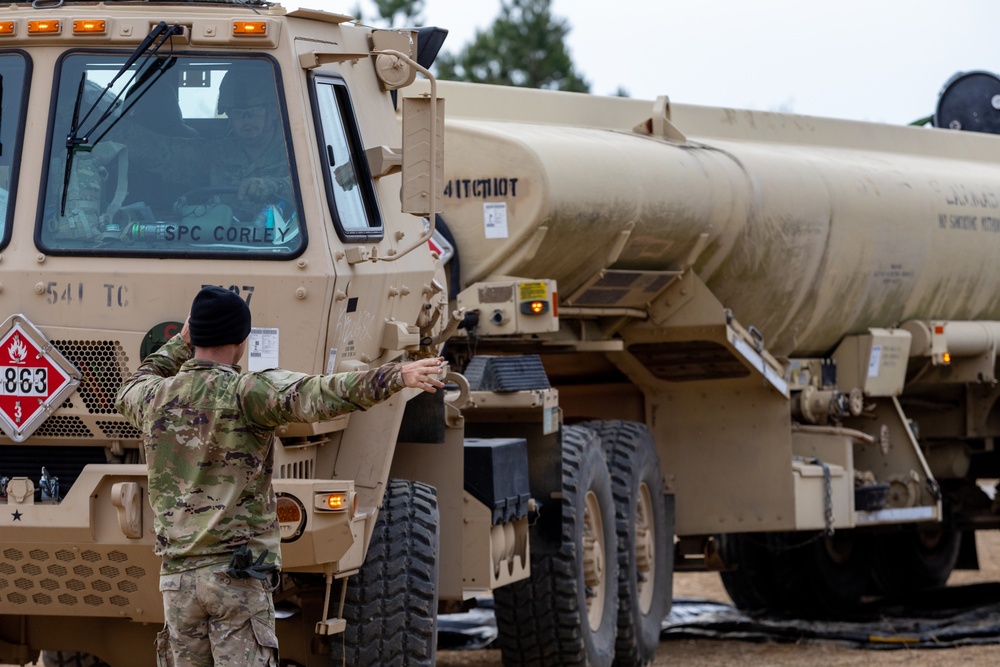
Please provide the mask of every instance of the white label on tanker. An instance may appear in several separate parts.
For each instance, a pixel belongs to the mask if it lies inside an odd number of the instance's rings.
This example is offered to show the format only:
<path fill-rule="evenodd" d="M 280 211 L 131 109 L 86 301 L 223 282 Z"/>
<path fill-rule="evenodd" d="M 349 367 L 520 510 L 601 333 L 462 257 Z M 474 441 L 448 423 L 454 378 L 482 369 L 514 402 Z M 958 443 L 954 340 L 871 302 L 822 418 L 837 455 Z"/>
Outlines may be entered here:
<path fill-rule="evenodd" d="M 327 361 L 325 373 L 328 374 L 333 374 L 336 368 L 337 354 L 337 348 L 330 348 Z"/>
<path fill-rule="evenodd" d="M 278 328 L 251 328 L 248 344 L 248 371 L 258 371 L 278 367 L 279 332 Z"/>
<path fill-rule="evenodd" d="M 489 239 L 508 238 L 507 215 L 506 202 L 488 202 L 484 204 L 484 221 L 485 237 Z"/>
<path fill-rule="evenodd" d="M 872 348 L 868 368 L 868 377 L 878 377 L 881 358 L 882 346 L 878 345 L 874 345 Z"/>

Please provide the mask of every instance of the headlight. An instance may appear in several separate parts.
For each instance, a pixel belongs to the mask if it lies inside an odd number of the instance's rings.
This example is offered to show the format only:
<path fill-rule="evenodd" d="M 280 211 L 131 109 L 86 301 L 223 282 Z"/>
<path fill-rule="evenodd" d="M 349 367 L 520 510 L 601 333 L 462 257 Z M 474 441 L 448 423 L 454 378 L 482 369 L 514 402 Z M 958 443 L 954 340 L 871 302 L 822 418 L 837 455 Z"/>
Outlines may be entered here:
<path fill-rule="evenodd" d="M 277 497 L 277 515 L 280 534 L 282 542 L 293 542 L 302 534 L 306 520 L 306 513 L 303 505 L 296 497 L 287 494 L 279 493 Z"/>

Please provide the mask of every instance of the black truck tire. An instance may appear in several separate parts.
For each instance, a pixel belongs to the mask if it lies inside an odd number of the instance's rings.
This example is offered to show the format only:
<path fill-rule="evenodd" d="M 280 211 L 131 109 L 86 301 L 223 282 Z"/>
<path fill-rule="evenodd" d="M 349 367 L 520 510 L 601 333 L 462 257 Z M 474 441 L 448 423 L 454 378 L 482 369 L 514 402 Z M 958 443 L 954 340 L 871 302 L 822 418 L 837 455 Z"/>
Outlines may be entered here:
<path fill-rule="evenodd" d="M 786 533 L 782 562 L 790 562 L 789 580 L 793 588 L 793 610 L 810 616 L 824 618 L 836 618 L 855 611 L 865 593 L 871 589 L 874 558 L 872 535 L 856 530 L 838 530 L 831 536 L 812 533 L 817 539 L 806 541 L 805 546 L 797 547 L 810 533 Z"/>
<path fill-rule="evenodd" d="M 69 651 L 48 651 L 42 650 L 40 662 L 43 667 L 108 667 L 108 663 L 105 662 L 98 657 L 88 653 L 75 652 Z"/>
<path fill-rule="evenodd" d="M 330 638 L 330 665 L 375 666 L 394 665 L 416 667 L 433 667 L 436 655 L 438 596 L 439 512 L 435 488 L 421 483 L 403 480 L 389 480 L 365 561 L 359 572 L 348 578 L 344 614 L 347 624 L 345 631 Z"/>
<path fill-rule="evenodd" d="M 775 575 L 772 559 L 772 553 L 767 534 L 741 533 L 715 535 L 718 552 L 727 568 L 720 573 L 721 580 L 734 605 L 740 610 L 751 613 L 760 611 L 787 608 L 789 601 Z"/>
<path fill-rule="evenodd" d="M 905 527 L 899 531 L 877 535 L 875 539 L 875 556 L 874 579 L 880 591 L 889 597 L 917 593 L 944 586 L 958 561 L 963 532 L 942 526 L 925 527 Z"/>
<path fill-rule="evenodd" d="M 750 612 L 792 613 L 819 618 L 836 618 L 854 611 L 872 584 L 873 543 L 870 535 L 854 530 L 838 530 L 831 537 L 813 531 L 720 535 L 720 554 L 726 563 L 735 566 L 735 571 L 722 572 L 723 583 L 738 608 Z"/>
<path fill-rule="evenodd" d="M 662 619 L 669 612 L 672 571 L 672 550 L 673 536 L 666 534 L 673 521 L 668 521 L 662 474 L 653 438 L 647 427 L 639 422 L 617 421 L 592 421 L 584 425 L 598 433 L 602 442 L 611 478 L 615 504 L 619 570 L 618 589 L 619 602 L 615 656 L 616 667 L 644 666 L 653 660 L 658 646 Z"/>
<path fill-rule="evenodd" d="M 562 430 L 561 503 L 550 499 L 546 504 L 561 511 L 559 547 L 554 553 L 531 553 L 531 578 L 496 589 L 494 596 L 499 645 L 504 666 L 559 667 L 579 666 L 610 667 L 614 658 L 617 611 L 617 555 L 613 494 L 600 440 L 593 431 L 579 426 L 566 426 Z"/>

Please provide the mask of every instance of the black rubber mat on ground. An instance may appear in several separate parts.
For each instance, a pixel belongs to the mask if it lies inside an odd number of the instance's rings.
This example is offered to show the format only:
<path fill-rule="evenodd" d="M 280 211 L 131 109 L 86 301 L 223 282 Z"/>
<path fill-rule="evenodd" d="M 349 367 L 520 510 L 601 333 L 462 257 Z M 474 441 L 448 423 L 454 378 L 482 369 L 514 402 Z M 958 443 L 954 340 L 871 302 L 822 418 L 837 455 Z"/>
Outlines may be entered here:
<path fill-rule="evenodd" d="M 664 620 L 661 639 L 698 637 L 750 641 L 798 642 L 803 641 L 824 641 L 870 649 L 927 648 L 944 648 L 967 645 L 1000 643 L 1000 583 L 944 588 L 903 599 L 871 601 L 863 605 L 848 617 L 835 620 L 816 620 L 770 615 L 749 615 L 729 605 L 708 600 L 675 599 L 671 614 Z"/>
<path fill-rule="evenodd" d="M 763 642 L 829 642 L 866 649 L 941 648 L 979 644 L 1000 644 L 1000 584 L 991 583 L 946 588 L 903 599 L 871 601 L 863 605 L 849 617 L 836 620 L 803 619 L 785 616 L 749 615 L 727 604 L 706 600 L 678 598 L 673 601 L 673 609 L 662 624 L 661 639 L 698 638 Z M 438 617 L 439 647 L 443 649 L 481 649 L 489 646 L 496 639 L 497 631 L 490 598 L 477 598 L 472 609 L 460 614 L 443 614 Z"/>

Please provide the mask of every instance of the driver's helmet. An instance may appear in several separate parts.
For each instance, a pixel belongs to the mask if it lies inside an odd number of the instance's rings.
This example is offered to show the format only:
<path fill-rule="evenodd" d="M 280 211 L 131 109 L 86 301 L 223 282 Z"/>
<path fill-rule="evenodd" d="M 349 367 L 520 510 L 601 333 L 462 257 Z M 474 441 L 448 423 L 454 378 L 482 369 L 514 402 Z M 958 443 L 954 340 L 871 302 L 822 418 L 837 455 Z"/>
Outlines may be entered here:
<path fill-rule="evenodd" d="M 245 109 L 256 106 L 275 106 L 277 102 L 273 82 L 273 77 L 265 66 L 263 67 L 243 67 L 235 68 L 227 72 L 220 84 L 217 110 L 219 114 L 226 114 L 232 109 Z"/>

